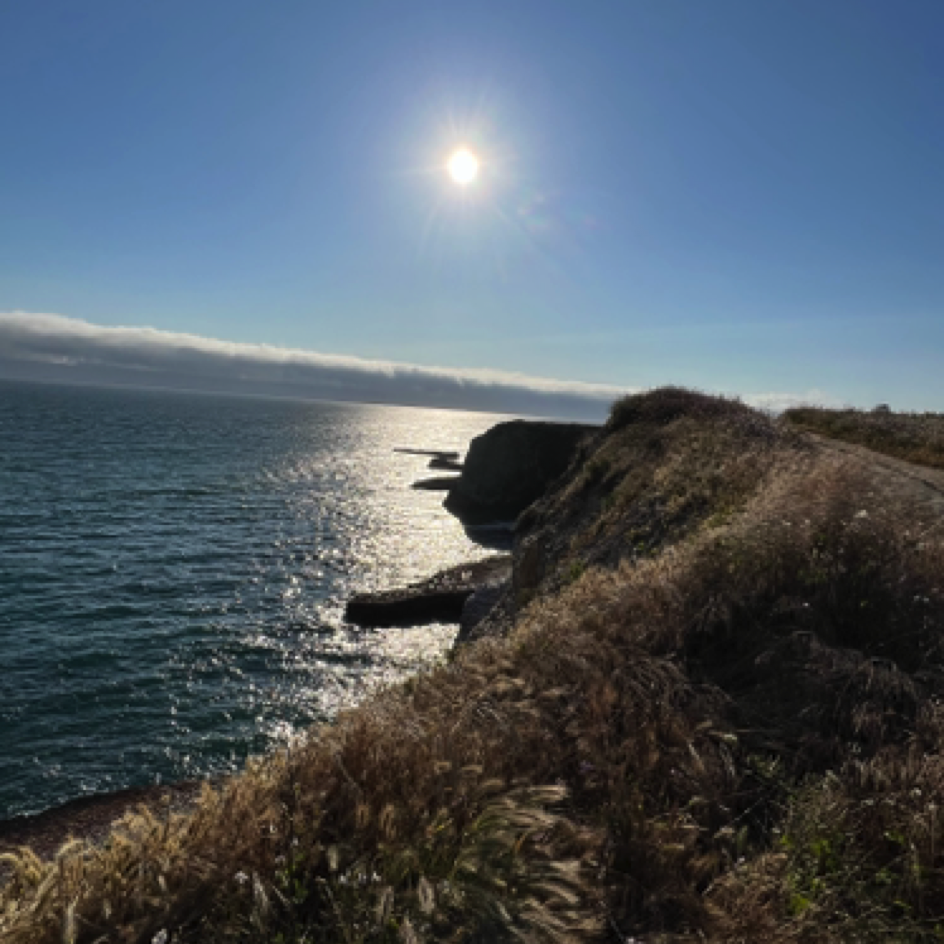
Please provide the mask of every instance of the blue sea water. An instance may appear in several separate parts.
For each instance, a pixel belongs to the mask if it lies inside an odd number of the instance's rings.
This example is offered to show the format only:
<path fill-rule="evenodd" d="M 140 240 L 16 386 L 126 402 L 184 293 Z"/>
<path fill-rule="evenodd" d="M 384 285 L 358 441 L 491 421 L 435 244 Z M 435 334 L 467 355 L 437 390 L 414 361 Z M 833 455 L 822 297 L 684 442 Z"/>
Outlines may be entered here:
<path fill-rule="evenodd" d="M 382 406 L 239 398 L 151 391 L 49 386 L 0 381 L 0 818 L 37 811 L 85 794 L 238 769 L 249 754 L 260 753 L 360 699 L 374 685 L 397 679 L 442 654 L 454 637 L 455 625 L 366 630 L 343 623 L 344 601 L 354 592 L 398 585 L 489 552 L 470 542 L 458 522 L 441 508 L 441 493 L 412 490 L 409 484 L 426 474 L 426 457 L 394 453 L 394 447 L 465 450 L 470 439 L 501 419 L 493 415 Z"/>

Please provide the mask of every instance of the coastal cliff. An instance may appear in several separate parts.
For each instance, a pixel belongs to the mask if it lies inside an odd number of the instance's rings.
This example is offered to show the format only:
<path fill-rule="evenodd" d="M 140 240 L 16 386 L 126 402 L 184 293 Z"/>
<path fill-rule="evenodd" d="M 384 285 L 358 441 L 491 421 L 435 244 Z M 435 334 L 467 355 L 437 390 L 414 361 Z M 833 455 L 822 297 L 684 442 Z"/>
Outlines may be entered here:
<path fill-rule="evenodd" d="M 944 473 L 815 436 L 733 401 L 670 388 L 618 400 L 606 426 L 579 447 L 571 463 L 517 519 L 512 579 L 485 639 L 458 649 L 449 662 L 375 695 L 290 750 L 261 760 L 201 799 L 192 815 L 160 821 L 150 814 L 126 821 L 121 837 L 96 848 L 73 844 L 49 865 L 23 853 L 10 859 L 12 877 L 0 894 L 0 937 L 14 944 L 96 940 L 189 941 L 510 941 L 637 940 L 646 943 L 932 940 L 944 914 L 944 717 Z"/>
<path fill-rule="evenodd" d="M 483 534 L 488 535 L 490 547 L 508 548 L 516 519 L 557 481 L 601 432 L 601 427 L 540 421 L 517 420 L 498 424 L 472 441 L 464 463 L 435 454 L 430 466 L 461 472 L 458 476 L 419 480 L 412 488 L 449 491 L 443 505 L 460 519 L 477 541 L 484 544 Z M 510 559 L 498 558 L 444 571 L 411 586 L 355 595 L 345 606 L 345 620 L 364 626 L 416 625 L 431 621 L 460 622 L 459 643 L 483 632 L 477 627 L 488 619 L 496 607 L 503 611 L 511 567 Z"/>
<path fill-rule="evenodd" d="M 602 427 L 531 420 L 516 420 L 498 424 L 472 440 L 464 463 L 434 452 L 430 468 L 447 468 L 461 474 L 445 478 L 424 479 L 413 483 L 413 488 L 449 491 L 443 506 L 461 520 L 475 539 L 484 544 L 483 531 L 490 537 L 489 547 L 508 548 L 516 519 L 574 464 Z M 497 607 L 503 612 L 507 588 L 510 584 L 511 561 L 504 556 L 447 570 L 407 587 L 358 594 L 345 604 L 344 619 L 362 626 L 416 625 L 436 621 L 460 623 L 459 643 L 483 632 L 479 628 Z"/>
<path fill-rule="evenodd" d="M 522 511 L 543 495 L 551 483 L 563 474 L 573 461 L 580 445 L 599 431 L 599 427 L 575 424 L 518 420 L 498 424 L 472 441 L 458 478 L 452 486 L 444 503 L 445 507 L 469 526 L 501 522 L 513 522 Z"/>

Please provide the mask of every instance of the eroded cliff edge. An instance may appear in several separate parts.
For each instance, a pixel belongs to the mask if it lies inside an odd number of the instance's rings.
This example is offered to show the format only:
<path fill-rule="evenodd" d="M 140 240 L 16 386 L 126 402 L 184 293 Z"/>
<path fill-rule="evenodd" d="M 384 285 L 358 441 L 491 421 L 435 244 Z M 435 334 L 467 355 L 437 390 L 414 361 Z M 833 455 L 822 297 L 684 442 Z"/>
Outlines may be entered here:
<path fill-rule="evenodd" d="M 443 504 L 465 524 L 474 526 L 499 522 L 513 522 L 522 511 L 543 495 L 550 485 L 568 469 L 582 445 L 600 433 L 602 428 L 588 425 L 522 420 L 516 420 L 498 424 L 472 441 L 460 475 Z"/>
<path fill-rule="evenodd" d="M 517 420 L 498 424 L 471 441 L 466 461 L 460 465 L 453 454 L 449 456 L 449 468 L 462 474 L 451 478 L 432 480 L 435 487 L 450 486 L 444 506 L 464 523 L 474 541 L 496 549 L 507 550 L 511 543 L 510 534 L 519 515 L 561 478 L 575 462 L 579 463 L 592 442 L 602 434 L 602 427 L 541 421 Z M 345 620 L 367 626 L 416 625 L 433 621 L 461 622 L 460 639 L 466 639 L 504 598 L 510 582 L 511 561 L 508 554 L 438 572 L 427 579 L 403 588 L 359 594 L 347 601 Z M 430 488 L 430 480 L 415 483 L 413 487 Z"/>

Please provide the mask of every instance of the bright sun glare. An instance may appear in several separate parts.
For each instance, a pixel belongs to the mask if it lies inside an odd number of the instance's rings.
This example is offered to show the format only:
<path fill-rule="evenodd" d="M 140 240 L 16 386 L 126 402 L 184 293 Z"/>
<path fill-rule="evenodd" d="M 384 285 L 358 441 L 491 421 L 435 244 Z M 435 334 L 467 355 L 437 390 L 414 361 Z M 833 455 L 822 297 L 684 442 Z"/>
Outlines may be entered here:
<path fill-rule="evenodd" d="M 476 180 L 478 175 L 480 162 L 477 156 L 466 148 L 461 148 L 453 153 L 449 159 L 447 165 L 448 172 L 455 183 L 461 186 L 467 186 Z"/>

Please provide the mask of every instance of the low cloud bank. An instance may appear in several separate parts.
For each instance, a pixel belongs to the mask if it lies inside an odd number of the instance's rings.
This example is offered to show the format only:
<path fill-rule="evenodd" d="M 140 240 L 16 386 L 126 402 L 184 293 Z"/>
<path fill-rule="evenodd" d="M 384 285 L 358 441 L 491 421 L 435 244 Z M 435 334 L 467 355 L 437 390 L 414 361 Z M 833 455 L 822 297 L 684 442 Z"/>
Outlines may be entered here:
<path fill-rule="evenodd" d="M 310 351 L 231 342 L 147 328 L 102 326 L 56 314 L 0 313 L 0 376 L 29 379 L 108 383 L 386 403 L 603 420 L 612 401 L 628 390 L 613 386 L 553 380 L 492 370 L 431 368 L 401 363 L 322 354 Z"/>
<path fill-rule="evenodd" d="M 741 398 L 747 403 L 756 408 L 774 413 L 779 413 L 787 409 L 802 406 L 816 406 L 830 408 L 841 408 L 849 404 L 825 392 L 813 389 L 803 394 L 779 393 L 766 393 L 749 395 Z"/>
<path fill-rule="evenodd" d="M 112 384 L 398 404 L 549 416 L 602 421 L 614 399 L 632 390 L 614 386 L 548 379 L 494 370 L 434 368 L 261 345 L 230 342 L 149 328 L 103 326 L 59 315 L 15 312 L 0 314 L 0 378 Z M 788 394 L 760 394 L 743 398 L 752 405 L 775 411 L 801 403 L 827 403 L 829 398 L 815 391 L 803 396 Z"/>

